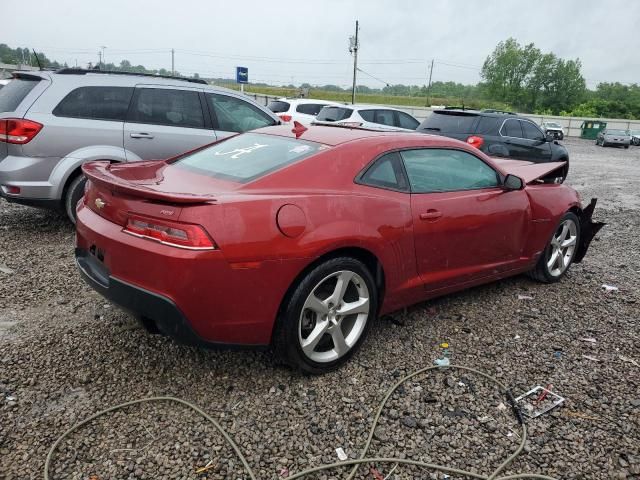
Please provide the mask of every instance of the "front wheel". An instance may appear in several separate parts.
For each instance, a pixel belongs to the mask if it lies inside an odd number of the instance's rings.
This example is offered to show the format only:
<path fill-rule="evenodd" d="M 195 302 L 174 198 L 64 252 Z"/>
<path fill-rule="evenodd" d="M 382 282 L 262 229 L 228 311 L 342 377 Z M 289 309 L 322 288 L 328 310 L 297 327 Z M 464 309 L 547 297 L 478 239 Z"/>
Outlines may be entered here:
<path fill-rule="evenodd" d="M 347 257 L 338 257 L 318 265 L 301 279 L 286 304 L 279 319 L 274 338 L 275 353 L 291 366 L 308 373 L 319 374 L 333 370 L 347 361 L 361 345 L 364 340 L 372 322 L 377 317 L 378 303 L 378 295 L 374 279 L 365 265 L 356 259 Z"/>
<path fill-rule="evenodd" d="M 578 218 L 573 212 L 567 212 L 562 218 L 557 228 L 535 267 L 529 274 L 533 278 L 544 283 L 553 283 L 559 281 L 569 269 L 575 257 L 580 240 L 580 223 Z"/>
<path fill-rule="evenodd" d="M 636 146 L 640 146 L 640 138 L 634 138 L 633 141 L 633 145 Z"/>

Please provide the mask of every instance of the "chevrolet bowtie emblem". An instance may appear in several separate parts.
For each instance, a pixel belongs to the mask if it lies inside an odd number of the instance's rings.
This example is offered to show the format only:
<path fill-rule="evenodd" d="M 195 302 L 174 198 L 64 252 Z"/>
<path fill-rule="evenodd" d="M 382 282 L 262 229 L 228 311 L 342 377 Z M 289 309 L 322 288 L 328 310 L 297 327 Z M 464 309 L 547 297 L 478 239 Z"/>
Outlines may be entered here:
<path fill-rule="evenodd" d="M 102 199 L 98 198 L 96 198 L 95 201 L 95 205 L 98 209 L 102 209 L 106 204 Z"/>

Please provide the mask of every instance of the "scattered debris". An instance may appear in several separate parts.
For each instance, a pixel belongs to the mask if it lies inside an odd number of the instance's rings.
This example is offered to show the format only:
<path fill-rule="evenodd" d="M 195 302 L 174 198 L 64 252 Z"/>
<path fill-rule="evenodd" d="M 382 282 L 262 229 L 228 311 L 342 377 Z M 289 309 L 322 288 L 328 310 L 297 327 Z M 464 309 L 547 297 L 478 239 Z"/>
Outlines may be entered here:
<path fill-rule="evenodd" d="M 289 471 L 287 467 L 283 467 L 280 471 L 279 473 L 281 477 L 286 478 L 289 476 Z"/>
<path fill-rule="evenodd" d="M 335 450 L 338 457 L 340 461 L 345 461 L 349 458 L 342 447 L 339 447 L 335 449 Z"/>
<path fill-rule="evenodd" d="M 603 283 L 602 288 L 607 292 L 617 291 L 620 289 L 617 287 L 612 285 L 604 284 Z"/>
<path fill-rule="evenodd" d="M 521 338 L 519 334 L 517 334 L 514 336 L 514 340 L 517 340 Z"/>
<path fill-rule="evenodd" d="M 553 356 L 555 357 L 553 358 L 561 358 L 562 356 L 562 352 L 560 351 L 555 351 Z"/>
<path fill-rule="evenodd" d="M 640 367 L 640 363 L 639 363 L 635 360 L 631 358 L 627 357 L 623 355 L 619 355 L 618 359 L 619 358 L 622 361 L 630 363 L 637 367 Z"/>
<path fill-rule="evenodd" d="M 198 474 L 204 473 L 216 467 L 218 463 L 214 463 L 214 460 L 212 459 L 204 466 L 196 469 L 195 473 Z"/>
<path fill-rule="evenodd" d="M 520 403 L 523 407 L 524 414 L 530 418 L 536 418 L 541 415 L 548 412 L 553 409 L 562 404 L 565 400 L 564 398 L 552 392 L 548 389 L 541 386 L 537 386 L 515 399 L 516 404 Z"/>
<path fill-rule="evenodd" d="M 533 297 L 528 295 L 524 295 L 518 294 L 517 296 L 518 300 L 533 300 Z"/>
<path fill-rule="evenodd" d="M 601 419 L 598 417 L 596 417 L 583 414 L 579 412 L 569 411 L 568 411 L 564 414 L 570 417 L 588 420 L 598 421 Z"/>
<path fill-rule="evenodd" d="M 448 366 L 450 365 L 450 361 L 449 358 L 445 358 L 442 358 L 434 360 L 434 364 L 437 366 Z"/>
<path fill-rule="evenodd" d="M 597 358 L 592 356 L 586 355 L 582 355 L 582 358 L 596 362 L 597 362 L 601 361 Z"/>
<path fill-rule="evenodd" d="M 374 467 L 371 467 L 370 470 L 371 475 L 377 480 L 384 480 L 384 476 Z"/>
<path fill-rule="evenodd" d="M 507 409 L 507 406 L 502 402 L 500 402 L 497 407 L 497 408 L 499 411 L 503 411 Z"/>
<path fill-rule="evenodd" d="M 0 266 L 0 272 L 10 275 L 14 273 L 14 270 L 9 268 L 5 266 Z"/>
<path fill-rule="evenodd" d="M 440 347 L 444 349 L 448 349 L 449 348 L 449 344 L 446 342 L 442 342 L 440 345 Z"/>
<path fill-rule="evenodd" d="M 579 338 L 579 340 L 586 342 L 592 343 L 596 343 L 598 341 L 594 338 L 590 337 L 581 337 L 583 338 Z"/>

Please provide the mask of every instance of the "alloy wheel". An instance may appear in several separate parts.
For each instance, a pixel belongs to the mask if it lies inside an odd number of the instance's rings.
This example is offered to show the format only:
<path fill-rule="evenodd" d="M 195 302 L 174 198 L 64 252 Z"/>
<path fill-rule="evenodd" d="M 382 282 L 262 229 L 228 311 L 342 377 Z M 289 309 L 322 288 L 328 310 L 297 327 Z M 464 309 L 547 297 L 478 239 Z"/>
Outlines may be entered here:
<path fill-rule="evenodd" d="M 558 277 L 564 273 L 572 261 L 577 244 L 577 224 L 571 219 L 567 219 L 560 224 L 551 241 L 547 261 L 547 266 L 550 274 L 554 277 Z"/>
<path fill-rule="evenodd" d="M 352 349 L 364 332 L 371 310 L 369 289 L 363 278 L 355 272 L 347 270 L 341 270 L 328 275 L 318 283 L 308 296 L 303 306 L 298 323 L 298 336 L 301 348 L 306 357 L 315 362 L 322 363 L 332 362 L 343 356 Z"/>

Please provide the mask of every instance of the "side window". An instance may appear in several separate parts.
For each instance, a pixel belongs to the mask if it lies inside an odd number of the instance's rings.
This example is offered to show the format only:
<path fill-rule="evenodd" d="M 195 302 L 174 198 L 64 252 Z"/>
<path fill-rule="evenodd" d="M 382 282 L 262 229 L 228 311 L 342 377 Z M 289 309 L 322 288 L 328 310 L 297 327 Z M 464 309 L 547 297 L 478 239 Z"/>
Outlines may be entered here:
<path fill-rule="evenodd" d="M 497 135 L 501 124 L 501 120 L 499 117 L 481 116 L 477 125 L 475 133 L 477 134 L 495 136 Z"/>
<path fill-rule="evenodd" d="M 325 105 L 321 104 L 312 104 L 308 103 L 310 104 L 299 104 L 296 108 L 296 112 L 314 116 L 317 116 L 320 111 Z"/>
<path fill-rule="evenodd" d="M 363 119 L 368 122 L 374 123 L 375 121 L 375 110 L 362 110 L 358 112 Z"/>
<path fill-rule="evenodd" d="M 60 117 L 124 121 L 133 91 L 133 88 L 123 87 L 80 87 L 70 92 L 53 110 L 53 115 Z"/>
<path fill-rule="evenodd" d="M 241 99 L 225 95 L 207 93 L 206 96 L 209 107 L 214 117 L 214 124 L 215 128 L 222 131 L 235 132 L 242 132 L 276 124 L 272 118 L 249 103 Z"/>
<path fill-rule="evenodd" d="M 545 137 L 541 131 L 536 125 L 531 122 L 527 121 L 521 121 L 523 133 L 525 138 L 532 140 L 541 140 L 545 138 Z"/>
<path fill-rule="evenodd" d="M 198 92 L 189 90 L 142 88 L 137 91 L 127 119 L 130 122 L 196 128 L 204 128 L 204 118 Z"/>
<path fill-rule="evenodd" d="M 410 129 L 414 130 L 418 127 L 419 123 L 418 121 L 409 115 L 403 112 L 397 112 L 399 122 L 398 126 L 402 128 Z"/>
<path fill-rule="evenodd" d="M 523 138 L 522 130 L 521 125 L 519 120 L 513 119 L 509 119 L 504 122 L 501 132 L 503 136 L 519 138 Z"/>
<path fill-rule="evenodd" d="M 417 149 L 404 151 L 401 153 L 410 183 L 412 193 L 429 193 L 489 188 L 498 186 L 498 175 L 491 167 L 475 156 L 463 151 L 446 149 Z"/>
<path fill-rule="evenodd" d="M 395 126 L 394 117 L 394 112 L 390 110 L 375 110 L 375 123 L 391 126 Z"/>
<path fill-rule="evenodd" d="M 400 158 L 397 152 L 393 152 L 384 155 L 377 160 L 366 171 L 359 179 L 359 183 L 375 187 L 403 191 L 408 191 L 407 181 L 402 168 Z"/>

